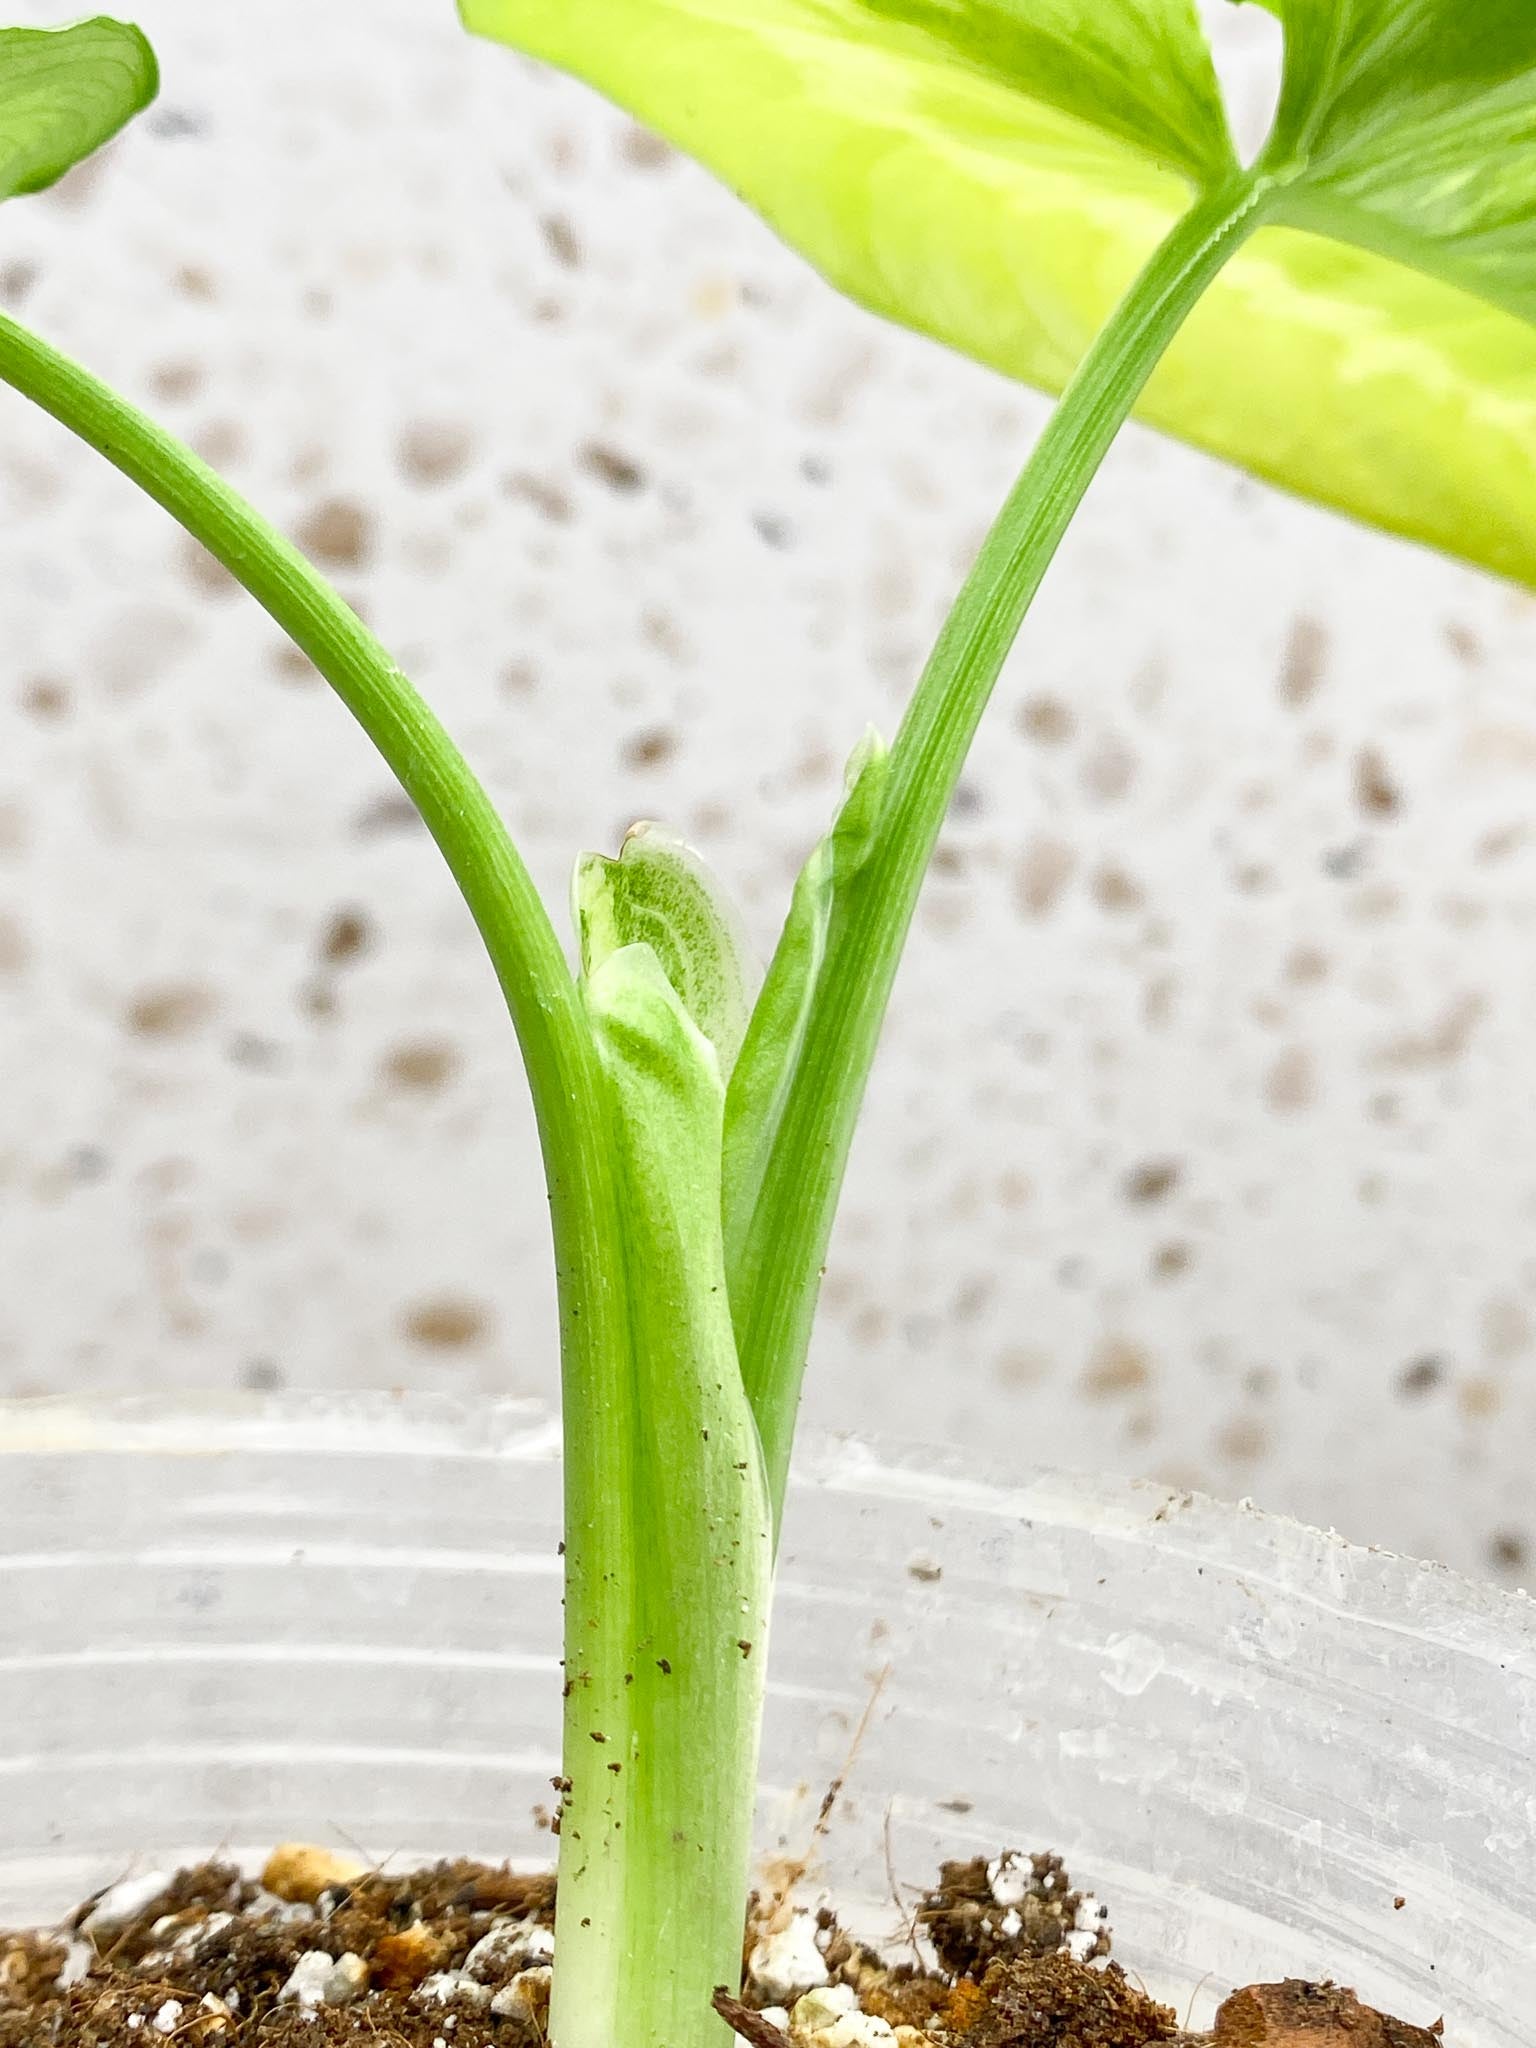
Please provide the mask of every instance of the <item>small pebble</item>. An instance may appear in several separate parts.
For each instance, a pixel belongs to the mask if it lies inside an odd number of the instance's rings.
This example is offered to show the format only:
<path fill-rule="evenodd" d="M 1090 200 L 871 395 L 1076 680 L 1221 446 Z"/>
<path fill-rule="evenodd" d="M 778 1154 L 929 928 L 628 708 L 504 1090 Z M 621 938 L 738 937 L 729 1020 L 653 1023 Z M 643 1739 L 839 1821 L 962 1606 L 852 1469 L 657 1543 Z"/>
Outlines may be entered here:
<path fill-rule="evenodd" d="M 178 2028 L 183 2012 L 183 2003 L 173 1998 L 165 2001 L 156 2012 L 153 2023 L 154 2029 L 164 2036 L 172 2035 Z"/>
<path fill-rule="evenodd" d="M 501 1920 L 471 1948 L 462 1965 L 464 1971 L 481 1982 L 500 1981 L 534 1964 L 547 1962 L 554 1955 L 554 1937 L 548 1929 L 535 1920 Z"/>
<path fill-rule="evenodd" d="M 896 2036 L 888 2022 L 859 2008 L 852 1987 L 841 1983 L 811 1990 L 797 2001 L 790 2016 L 790 2029 L 796 2039 L 805 2043 L 807 2048 L 891 2048 Z"/>
<path fill-rule="evenodd" d="M 850 1985 L 839 1983 L 809 1990 L 796 2001 L 790 2015 L 791 2026 L 796 2033 L 808 2034 L 830 2026 L 854 2009 L 857 1996 Z"/>
<path fill-rule="evenodd" d="M 83 1981 L 89 1973 L 96 1956 L 93 1946 L 88 1942 L 76 1940 L 70 1944 L 56 1981 L 60 1989 L 68 1989 Z"/>
<path fill-rule="evenodd" d="M 457 1969 L 433 1974 L 423 1980 L 413 1995 L 419 2002 L 446 2005 L 459 2001 L 475 2007 L 485 2007 L 490 2004 L 491 1994 L 486 1986 Z"/>
<path fill-rule="evenodd" d="M 1029 1860 L 1013 1851 L 1008 1851 L 987 1865 L 987 1878 L 992 1897 L 997 1904 L 1006 1908 L 1018 1907 L 1029 1893 L 1032 1872 Z"/>
<path fill-rule="evenodd" d="M 278 2004 L 296 2004 L 304 2011 L 315 2011 L 326 2002 L 326 1990 L 335 1961 L 326 1951 L 310 1950 L 301 1955 L 278 1994 Z"/>
<path fill-rule="evenodd" d="M 369 1981 L 369 1967 L 357 1953 L 348 1951 L 335 1961 L 324 1986 L 323 1999 L 325 2004 L 332 2007 L 340 2007 L 351 2003 L 366 1989 Z"/>
<path fill-rule="evenodd" d="M 845 2015 L 830 2026 L 816 2031 L 806 2037 L 808 2048 L 891 2048 L 895 2038 L 893 2030 L 887 2022 L 874 2015 L 856 2010 Z"/>
<path fill-rule="evenodd" d="M 443 1943 L 422 1923 L 418 1922 L 382 1938 L 376 1945 L 373 1957 L 374 1982 L 387 1989 L 413 1989 L 431 1974 L 443 1956 Z"/>
<path fill-rule="evenodd" d="M 169 1873 L 153 1870 L 138 1877 L 123 1879 L 108 1889 L 96 1902 L 82 1924 L 82 1931 L 89 1933 L 99 1944 L 103 1936 L 110 1936 L 142 1917 L 148 1908 L 160 1900 L 173 1882 Z"/>
<path fill-rule="evenodd" d="M 536 1965 L 523 1970 L 491 1998 L 490 2010 L 495 2017 L 515 2019 L 542 2037 L 546 2032 L 553 1973 L 548 1965 Z"/>
<path fill-rule="evenodd" d="M 815 1938 L 817 1929 L 814 1917 L 807 1909 L 796 1909 L 782 1928 L 764 1935 L 751 1949 L 749 1972 L 757 1990 L 769 2004 L 789 2006 L 804 1992 L 828 1984 L 829 1972 Z"/>
<path fill-rule="evenodd" d="M 263 1888 L 290 1904 L 316 1905 L 327 1889 L 350 1887 L 369 1874 L 369 1866 L 357 1858 L 310 1844 L 288 1843 L 277 1846 L 269 1857 L 261 1876 Z"/>

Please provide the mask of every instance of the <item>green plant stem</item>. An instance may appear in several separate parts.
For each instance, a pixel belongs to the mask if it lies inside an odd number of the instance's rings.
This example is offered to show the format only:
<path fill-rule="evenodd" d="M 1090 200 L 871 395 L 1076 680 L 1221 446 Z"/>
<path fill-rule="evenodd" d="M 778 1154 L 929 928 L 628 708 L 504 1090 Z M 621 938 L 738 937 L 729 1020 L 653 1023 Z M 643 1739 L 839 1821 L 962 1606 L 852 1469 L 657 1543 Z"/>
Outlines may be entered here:
<path fill-rule="evenodd" d="M 730 2048 L 730 2032 L 712 2008 L 717 1986 L 737 1986 L 748 1885 L 773 1557 L 772 1518 L 757 1431 L 738 1370 L 725 1277 L 721 1189 L 723 1087 L 714 1050 L 688 1015 L 649 946 L 622 947 L 587 976 L 585 995 L 615 1096 L 614 1137 L 631 1264 L 636 1438 L 625 1547 L 605 1557 L 611 1603 L 629 1627 L 628 1660 L 612 1675 L 590 1661 L 569 1664 L 566 1679 L 587 1715 L 588 1738 L 568 1757 L 562 1819 L 557 1963 L 549 2029 L 559 2048 Z"/>
<path fill-rule="evenodd" d="M 592 1675 L 567 1695 L 565 1755 L 586 1767 L 593 1728 L 618 1723 L 629 1644 L 627 1602 L 612 1597 L 611 1562 L 634 1552 L 632 1451 L 636 1429 L 623 1218 L 610 1137 L 611 1091 L 576 987 L 545 909 L 495 807 L 441 725 L 371 633 L 293 546 L 182 444 L 81 368 L 13 322 L 0 315 L 0 381 L 10 384 L 108 459 L 159 504 L 235 576 L 324 676 L 381 752 L 430 829 L 482 934 L 518 1034 L 536 1109 L 550 1197 L 561 1310 L 565 1434 L 567 1666 Z M 606 1929 L 609 1950 L 623 1951 L 625 1906 L 623 1865 L 587 1877 L 584 1908 Z"/>
<path fill-rule="evenodd" d="M 1096 340 L 1066 391 L 993 528 L 943 629 L 892 749 L 889 784 L 873 851 L 853 882 L 832 934 L 786 1108 L 731 1285 L 742 1371 L 761 1431 L 776 1511 L 780 1511 L 818 1288 L 843 1175 L 877 1040 L 925 872 L 981 716 L 1039 585 L 1083 496 L 1159 361 L 1207 287 L 1262 219 L 1268 186 L 1249 176 L 1237 186 L 1199 201 L 1162 244 Z"/>

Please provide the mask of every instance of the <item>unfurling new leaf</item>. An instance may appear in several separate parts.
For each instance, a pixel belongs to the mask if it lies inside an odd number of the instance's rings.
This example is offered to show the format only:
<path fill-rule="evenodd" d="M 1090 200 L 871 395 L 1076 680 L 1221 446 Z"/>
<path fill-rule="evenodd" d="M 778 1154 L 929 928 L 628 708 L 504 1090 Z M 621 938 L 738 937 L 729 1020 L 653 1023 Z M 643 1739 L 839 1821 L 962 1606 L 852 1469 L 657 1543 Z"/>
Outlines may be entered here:
<path fill-rule="evenodd" d="M 889 765 L 886 743 L 871 729 L 852 755 L 846 771 L 844 801 L 831 829 L 812 851 L 797 880 L 787 918 L 727 1091 L 724 1120 L 723 1204 L 725 1260 L 739 1339 L 754 1311 L 754 1296 L 765 1250 L 759 1201 L 770 1160 L 784 1136 L 784 1122 L 793 1096 L 811 1015 L 818 998 L 829 949 L 837 934 L 849 886 L 865 865 L 879 828 Z M 781 1487 L 794 1411 L 793 1389 L 755 1385 L 749 1372 L 747 1380 L 776 1488 Z"/>
<path fill-rule="evenodd" d="M 870 730 L 851 757 L 846 770 L 844 800 L 832 828 L 814 848 L 797 879 L 786 921 L 755 1008 L 727 1093 L 724 1129 L 724 1216 L 727 1265 L 735 1301 L 745 1294 L 743 1272 L 762 1177 L 780 1130 L 843 890 L 867 857 L 877 827 L 889 753 L 878 734 Z"/>
<path fill-rule="evenodd" d="M 613 953 L 628 946 L 648 945 L 691 1020 L 715 1048 L 722 1079 L 728 1079 L 742 1044 L 761 974 L 737 912 L 699 855 L 677 836 L 652 823 L 640 823 L 627 834 L 617 859 L 590 853 L 579 860 L 573 886 L 573 909 L 584 970 L 589 976 Z"/>
<path fill-rule="evenodd" d="M 0 199 L 43 190 L 99 148 L 152 100 L 159 86 L 156 60 L 147 39 L 136 27 L 103 17 L 58 30 L 0 29 Z"/>

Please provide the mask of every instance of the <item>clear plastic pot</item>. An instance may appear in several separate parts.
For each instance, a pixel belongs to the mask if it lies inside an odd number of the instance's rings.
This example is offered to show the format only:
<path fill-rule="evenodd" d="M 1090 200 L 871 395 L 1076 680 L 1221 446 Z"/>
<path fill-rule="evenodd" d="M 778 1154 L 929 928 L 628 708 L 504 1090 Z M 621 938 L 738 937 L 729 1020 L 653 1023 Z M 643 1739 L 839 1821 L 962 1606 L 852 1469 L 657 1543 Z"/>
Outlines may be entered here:
<path fill-rule="evenodd" d="M 818 1803 L 880 1688 L 820 1861 L 820 1882 L 891 1936 L 941 1856 L 1049 1845 L 1113 1908 L 1118 1956 L 1151 1987 L 1199 2019 L 1233 1982 L 1331 1974 L 1410 2021 L 1445 2016 L 1454 2048 L 1516 2048 L 1536 2027 L 1536 1605 L 1273 1518 L 1143 1486 L 1030 1472 L 1002 1478 L 952 1457 L 821 1440 L 803 1453 L 785 1538 L 764 1769 L 764 1846 L 806 1847 Z M 374 1858 L 549 1856 L 535 1819 L 558 1765 L 558 1432 L 542 1410 L 381 1398 L 341 1402 L 0 1408 L 0 1922 L 44 1921 L 126 1869 L 299 1837 L 352 1844 Z"/>

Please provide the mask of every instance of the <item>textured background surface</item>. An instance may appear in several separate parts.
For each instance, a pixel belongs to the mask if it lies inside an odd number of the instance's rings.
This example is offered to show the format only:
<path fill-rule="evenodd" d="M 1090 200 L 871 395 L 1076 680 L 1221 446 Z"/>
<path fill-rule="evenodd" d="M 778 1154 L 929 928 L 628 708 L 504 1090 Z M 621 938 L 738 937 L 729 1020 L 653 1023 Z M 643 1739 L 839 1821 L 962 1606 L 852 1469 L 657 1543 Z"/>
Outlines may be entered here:
<path fill-rule="evenodd" d="M 1082 517 L 995 705 L 920 920 L 836 1243 L 809 1403 L 819 1421 L 1016 1445 L 1021 1457 L 1134 1470 L 1237 1495 L 1516 1581 L 1536 1551 L 1528 1472 L 1536 1429 L 1536 1111 L 1529 1086 L 1536 991 L 1536 603 L 1132 433 Z M 1037 400 L 841 304 L 723 193 L 579 89 L 459 36 L 446 0 L 143 0 L 167 73 L 159 109 L 100 164 L 0 219 L 0 299 L 165 415 L 317 553 L 440 704 L 510 813 L 542 884 L 560 896 L 572 854 L 653 813 L 688 829 L 738 888 L 764 947 L 863 723 L 890 727 L 963 565 L 1044 412 Z M 550 1390 L 554 1357 L 543 1204 L 514 1051 L 474 939 L 432 852 L 357 734 L 251 607 L 119 481 L 12 398 L 0 401 L 0 1072 L 0 1389 L 333 1385 Z M 1221 26 L 1246 104 L 1261 101 L 1266 21 L 1250 8 Z"/>

